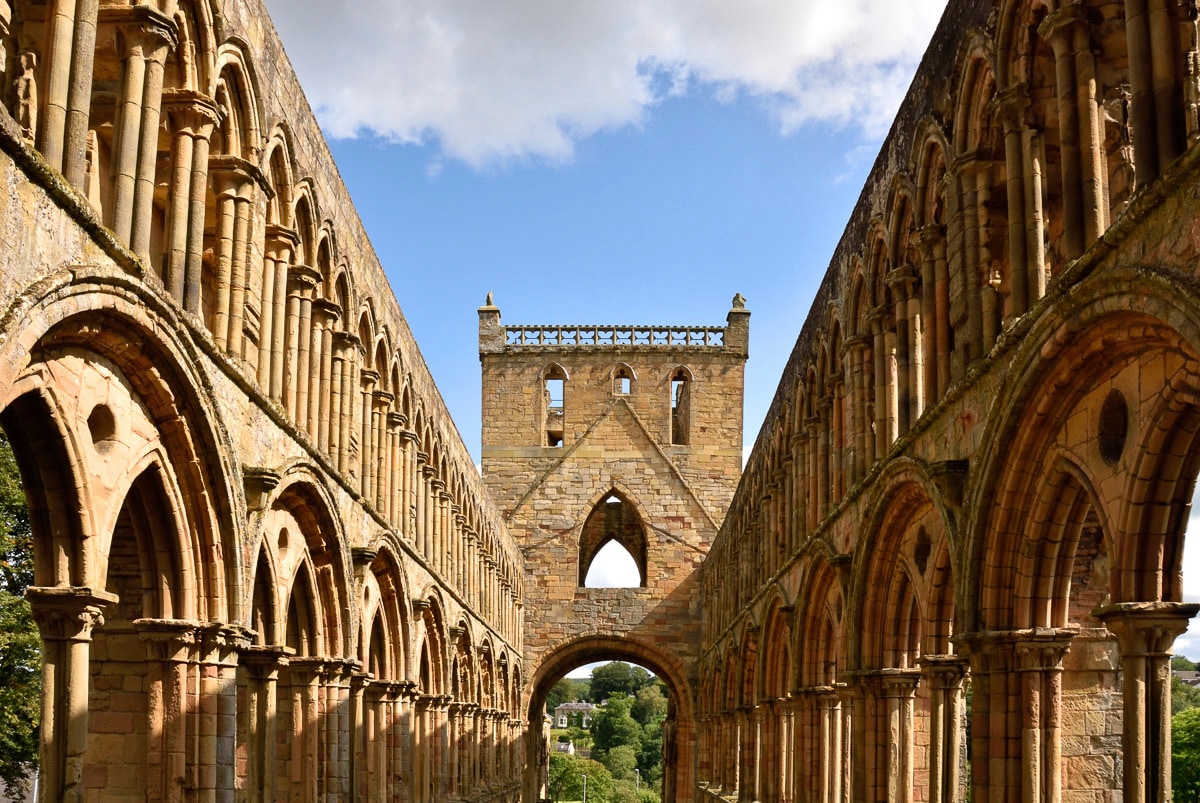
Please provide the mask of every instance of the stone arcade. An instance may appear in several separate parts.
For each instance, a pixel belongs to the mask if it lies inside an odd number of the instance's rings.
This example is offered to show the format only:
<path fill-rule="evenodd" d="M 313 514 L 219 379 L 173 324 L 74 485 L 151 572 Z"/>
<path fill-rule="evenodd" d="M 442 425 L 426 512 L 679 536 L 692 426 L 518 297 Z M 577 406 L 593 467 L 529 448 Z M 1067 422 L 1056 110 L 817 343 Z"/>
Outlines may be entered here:
<path fill-rule="evenodd" d="M 0 0 L 0 419 L 18 457 L 35 528 L 35 587 L 28 592 L 45 645 L 41 800 L 527 801 L 543 794 L 543 698 L 556 677 L 584 660 L 628 657 L 662 672 L 672 692 L 665 736 L 667 799 L 834 803 L 881 800 L 1165 803 L 1170 798 L 1169 650 L 1197 606 L 1181 602 L 1181 545 L 1200 459 L 1200 44 L 1194 0 L 952 0 L 826 274 L 743 475 L 739 476 L 742 366 L 748 350 L 748 312 L 736 297 L 725 327 L 506 327 L 491 300 L 480 310 L 485 478 L 480 478 L 441 401 L 258 0 Z M 643 584 L 632 590 L 581 589 L 595 552 L 612 539 L 635 555 Z"/>

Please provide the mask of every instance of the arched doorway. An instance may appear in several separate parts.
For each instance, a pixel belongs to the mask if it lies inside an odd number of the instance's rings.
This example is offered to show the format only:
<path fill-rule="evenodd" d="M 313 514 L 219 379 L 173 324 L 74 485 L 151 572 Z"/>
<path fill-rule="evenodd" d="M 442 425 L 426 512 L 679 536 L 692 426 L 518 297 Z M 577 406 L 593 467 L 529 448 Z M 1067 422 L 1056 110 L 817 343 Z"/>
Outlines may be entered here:
<path fill-rule="evenodd" d="M 662 799 L 664 803 L 685 803 L 692 800 L 695 741 L 694 696 L 690 683 L 680 666 L 654 647 L 634 639 L 597 635 L 576 639 L 551 652 L 534 672 L 529 684 L 527 701 L 526 756 L 522 801 L 533 803 L 546 797 L 547 771 L 549 756 L 548 730 L 545 726 L 545 705 L 547 696 L 553 686 L 575 668 L 599 661 L 624 661 L 645 667 L 664 681 L 668 691 L 668 713 L 663 725 L 663 766 Z"/>

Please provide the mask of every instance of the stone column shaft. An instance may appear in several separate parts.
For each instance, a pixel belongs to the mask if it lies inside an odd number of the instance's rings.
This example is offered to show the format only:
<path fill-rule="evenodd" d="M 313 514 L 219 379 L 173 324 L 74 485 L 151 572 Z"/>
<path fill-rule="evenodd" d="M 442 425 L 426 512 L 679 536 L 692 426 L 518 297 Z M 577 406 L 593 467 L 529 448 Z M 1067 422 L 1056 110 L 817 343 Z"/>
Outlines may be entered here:
<path fill-rule="evenodd" d="M 158 38 L 150 48 L 145 51 L 146 60 L 138 130 L 137 157 L 134 192 L 134 209 L 129 242 L 132 251 L 145 261 L 150 262 L 150 246 L 158 149 L 158 140 L 166 56 L 173 42 L 164 38 L 162 33 L 154 31 Z M 207 149 L 203 153 L 207 159 Z"/>
<path fill-rule="evenodd" d="M 962 742 L 961 722 L 962 684 L 966 667 L 965 659 L 952 655 L 925 655 L 919 660 L 925 681 L 929 689 L 930 710 L 929 725 L 929 803 L 959 803 L 960 753 Z"/>
<path fill-rule="evenodd" d="M 79 7 L 88 0 L 53 0 L 47 8 L 48 48 L 44 67 L 45 83 L 39 129 L 37 136 L 38 148 L 49 165 L 55 169 L 62 170 L 69 93 L 71 89 L 75 46 L 76 17 L 83 9 Z M 92 26 L 94 32 L 96 19 L 93 15 Z"/>
<path fill-rule="evenodd" d="M 1200 605 L 1191 603 L 1145 602 L 1112 605 L 1100 611 L 1099 617 L 1116 636 L 1121 652 L 1123 691 L 1123 742 L 1124 774 L 1123 797 L 1125 803 L 1167 803 L 1171 798 L 1171 681 L 1170 660 L 1175 639 L 1185 631 L 1189 621 L 1200 609 Z"/>
<path fill-rule="evenodd" d="M 217 266 L 216 309 L 212 315 L 212 340 L 216 341 L 217 346 L 236 356 L 232 349 L 229 334 L 230 308 L 233 304 L 233 260 L 234 234 L 238 224 L 238 198 L 235 193 L 217 193 L 217 237 L 216 248 Z"/>
<path fill-rule="evenodd" d="M 70 587 L 30 587 L 26 593 L 43 642 L 39 775 L 40 801 L 82 801 L 83 762 L 87 747 L 89 701 L 89 657 L 93 630 L 103 624 L 102 609 L 116 600 L 114 595 L 86 588 Z"/>
<path fill-rule="evenodd" d="M 1045 296 L 1047 282 L 1044 201 L 1044 159 L 1042 133 L 1028 128 L 1022 132 L 1021 145 L 1025 170 L 1026 208 L 1026 279 L 1027 309 Z"/>
<path fill-rule="evenodd" d="M 979 173 L 986 173 L 986 165 L 972 164 L 962 168 L 964 195 L 960 212 L 960 218 L 963 237 L 964 271 L 964 293 L 966 297 L 967 316 L 965 352 L 964 364 L 969 364 L 984 354 L 983 335 L 982 289 L 984 282 L 983 272 L 987 266 L 980 264 L 981 239 L 980 220 L 980 207 L 978 195 Z"/>
<path fill-rule="evenodd" d="M 188 311 L 198 316 L 204 316 L 202 304 L 203 284 L 202 271 L 204 244 L 204 236 L 208 181 L 207 174 L 212 124 L 204 124 L 195 132 L 188 209 L 184 305 Z M 219 293 L 221 277 L 217 276 L 218 287 L 212 289 Z"/>
<path fill-rule="evenodd" d="M 134 200 L 136 184 L 140 138 L 139 134 L 145 85 L 146 59 L 144 53 L 147 44 L 135 34 L 126 37 L 120 92 L 114 125 L 112 172 L 113 187 L 112 228 L 120 241 L 130 244 L 135 206 Z"/>

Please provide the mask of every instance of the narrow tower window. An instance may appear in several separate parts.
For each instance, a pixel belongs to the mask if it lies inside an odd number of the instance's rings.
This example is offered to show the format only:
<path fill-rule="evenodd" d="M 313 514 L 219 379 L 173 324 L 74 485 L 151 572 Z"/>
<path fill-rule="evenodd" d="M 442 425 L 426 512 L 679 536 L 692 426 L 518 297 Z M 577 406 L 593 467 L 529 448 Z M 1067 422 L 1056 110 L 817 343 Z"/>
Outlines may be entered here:
<path fill-rule="evenodd" d="M 613 377 L 613 393 L 616 395 L 630 395 L 632 387 L 632 382 L 635 378 L 632 369 L 626 365 L 620 365 L 614 370 Z"/>
<path fill-rule="evenodd" d="M 563 446 L 564 426 L 564 395 L 566 375 L 560 366 L 552 366 L 544 373 L 543 414 L 543 423 L 544 441 L 543 445 L 551 447 L 559 447 Z"/>
<path fill-rule="evenodd" d="M 671 374 L 670 389 L 670 429 L 671 437 L 669 442 L 673 445 L 688 445 L 689 441 L 690 397 L 690 380 L 686 369 L 678 368 Z"/>

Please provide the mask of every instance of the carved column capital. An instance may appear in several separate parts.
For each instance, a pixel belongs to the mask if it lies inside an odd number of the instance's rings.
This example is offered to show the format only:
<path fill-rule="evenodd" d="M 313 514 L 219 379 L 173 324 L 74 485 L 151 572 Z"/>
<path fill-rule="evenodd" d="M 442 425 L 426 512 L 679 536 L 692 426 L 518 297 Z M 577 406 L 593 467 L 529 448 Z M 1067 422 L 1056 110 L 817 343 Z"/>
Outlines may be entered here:
<path fill-rule="evenodd" d="M 341 307 L 336 303 L 324 298 L 314 298 L 312 305 L 312 312 L 314 321 L 325 327 L 331 327 L 339 321 L 341 317 Z"/>
<path fill-rule="evenodd" d="M 34 587 L 27 588 L 25 595 L 32 608 L 33 617 L 44 641 L 90 641 L 94 629 L 104 624 L 102 612 L 105 607 L 118 601 L 118 597 L 106 591 L 84 587 L 56 586 L 50 587 Z"/>
<path fill-rule="evenodd" d="M 255 677 L 265 680 L 274 680 L 278 678 L 278 672 L 281 667 L 288 665 L 290 657 L 295 651 L 281 646 L 248 645 L 238 650 L 238 662 L 240 666 L 244 666 Z"/>
<path fill-rule="evenodd" d="M 182 662 L 188 660 L 191 650 L 199 642 L 198 623 L 182 620 L 154 619 L 146 618 L 134 620 L 133 624 L 137 629 L 139 639 L 146 644 L 151 657 L 157 660 Z"/>
<path fill-rule="evenodd" d="M 994 116 L 999 120 L 1006 131 L 1019 131 L 1025 127 L 1025 115 L 1031 104 L 1027 85 L 1022 82 L 1017 82 L 1002 91 L 998 92 L 991 103 L 991 109 Z"/>
<path fill-rule="evenodd" d="M 1171 654 L 1174 640 L 1186 630 L 1191 619 L 1200 609 L 1200 603 L 1155 602 L 1121 603 L 1108 606 L 1099 610 L 1096 615 L 1116 636 L 1123 655 L 1163 656 Z"/>
<path fill-rule="evenodd" d="M 243 470 L 243 482 L 248 508 L 253 512 L 263 511 L 271 494 L 281 481 L 281 476 L 276 472 L 267 468 L 247 466 Z"/>
<path fill-rule="evenodd" d="M 923 655 L 917 661 L 922 671 L 929 679 L 930 687 L 936 689 L 945 689 L 958 688 L 961 684 L 967 670 L 968 662 L 965 657 L 952 654 L 942 654 L 938 655 Z"/>
<path fill-rule="evenodd" d="M 293 254 L 300 241 L 299 235 L 295 230 L 273 223 L 268 223 L 265 229 L 264 247 L 266 252 L 278 259 L 285 253 Z"/>
<path fill-rule="evenodd" d="M 209 176 L 213 182 L 214 192 L 219 195 L 227 195 L 235 197 L 247 197 L 251 188 L 258 184 L 261 171 L 253 163 L 237 157 L 226 155 L 216 155 L 209 158 Z"/>
<path fill-rule="evenodd" d="M 1047 15 L 1038 28 L 1038 34 L 1055 48 L 1056 52 L 1061 48 L 1068 54 L 1086 46 L 1090 35 L 1090 29 L 1084 8 L 1078 2 L 1064 5 Z"/>
<path fill-rule="evenodd" d="M 175 133 L 188 132 L 195 136 L 208 139 L 220 119 L 220 112 L 214 100 L 201 93 L 189 90 L 168 90 L 163 93 L 163 109 Z"/>
<path fill-rule="evenodd" d="M 293 264 L 288 267 L 287 277 L 290 290 L 304 294 L 313 292 L 320 283 L 322 278 L 321 274 L 317 269 L 307 265 Z"/>
<path fill-rule="evenodd" d="M 167 53 L 178 45 L 178 27 L 172 18 L 147 5 L 136 5 L 124 7 L 105 7 L 99 21 L 115 24 L 117 36 L 117 51 L 124 57 L 139 55 L 149 60 L 164 61 Z"/>

